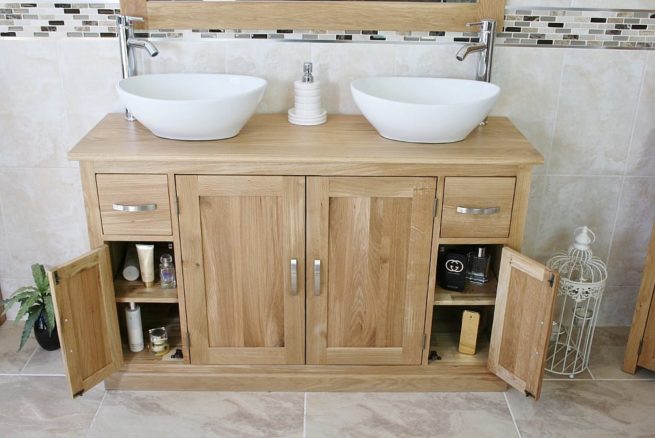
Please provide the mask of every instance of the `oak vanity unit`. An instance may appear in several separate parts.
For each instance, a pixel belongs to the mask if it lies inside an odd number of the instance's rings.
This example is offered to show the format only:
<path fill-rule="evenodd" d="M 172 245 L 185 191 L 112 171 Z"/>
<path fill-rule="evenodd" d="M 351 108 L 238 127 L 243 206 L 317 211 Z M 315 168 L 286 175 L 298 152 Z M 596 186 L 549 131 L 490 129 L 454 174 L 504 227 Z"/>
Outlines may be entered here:
<path fill-rule="evenodd" d="M 491 118 L 462 142 L 436 145 L 393 142 L 380 137 L 362 116 L 332 116 L 327 124 L 309 128 L 289 125 L 283 115 L 255 115 L 237 138 L 210 142 L 182 142 L 157 138 L 137 123 L 125 122 L 120 114 L 107 115 L 68 155 L 80 163 L 92 252 L 50 272 L 65 360 L 74 396 L 104 380 L 108 388 L 157 389 L 360 391 L 505 390 L 506 382 L 538 398 L 557 279 L 548 269 L 520 254 L 529 193 L 531 168 L 544 160 L 506 118 Z M 150 288 L 116 279 L 126 241 L 171 243 L 179 277 L 176 291 Z M 495 254 L 494 278 L 482 288 L 455 293 L 438 288 L 436 261 L 440 246 L 483 245 Z M 129 302 L 140 303 L 145 318 L 174 332 L 172 343 L 183 350 L 183 360 L 158 360 L 147 351 L 134 354 L 127 349 L 121 310 Z M 450 315 L 471 308 L 482 310 L 488 323 L 482 331 L 479 351 L 473 356 L 456 353 L 457 338 L 449 328 Z M 113 204 L 156 206 L 139 212 L 117 211 Z M 442 359 L 428 360 L 432 349 Z"/>

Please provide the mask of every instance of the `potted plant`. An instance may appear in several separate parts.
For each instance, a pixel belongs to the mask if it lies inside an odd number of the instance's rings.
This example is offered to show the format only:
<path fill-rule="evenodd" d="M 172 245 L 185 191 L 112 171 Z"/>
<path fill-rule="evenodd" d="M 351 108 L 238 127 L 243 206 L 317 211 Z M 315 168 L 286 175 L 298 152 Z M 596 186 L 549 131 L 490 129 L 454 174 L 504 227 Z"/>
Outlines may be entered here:
<path fill-rule="evenodd" d="M 33 327 L 37 342 L 44 349 L 50 351 L 60 348 L 60 344 L 56 326 L 53 302 L 48 280 L 43 265 L 34 263 L 31 268 L 35 285 L 20 288 L 9 298 L 1 302 L 5 308 L 4 313 L 15 304 L 19 302 L 19 309 L 14 322 L 18 323 L 26 314 L 27 318 L 22 334 L 18 352 L 22 349 L 28 339 Z"/>

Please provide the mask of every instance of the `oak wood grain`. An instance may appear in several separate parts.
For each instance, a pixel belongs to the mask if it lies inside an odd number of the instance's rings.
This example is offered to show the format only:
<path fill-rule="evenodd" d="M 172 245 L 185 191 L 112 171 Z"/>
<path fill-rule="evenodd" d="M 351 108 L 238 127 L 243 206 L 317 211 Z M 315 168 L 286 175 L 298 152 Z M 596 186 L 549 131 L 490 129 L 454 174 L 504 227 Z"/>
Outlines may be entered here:
<path fill-rule="evenodd" d="M 488 361 L 489 369 L 519 391 L 528 393 L 539 400 L 543 379 L 544 367 L 550 332 L 552 317 L 559 278 L 555 272 L 505 246 L 502 251 L 497 294 Z M 553 284 L 548 283 L 552 276 Z"/>
<path fill-rule="evenodd" d="M 72 395 L 76 396 L 92 388 L 120 368 L 122 361 L 121 343 L 115 304 L 113 294 L 113 283 L 109 263 L 109 250 L 107 246 L 103 246 L 65 264 L 48 270 L 48 276 L 52 293 L 57 322 L 57 327 L 62 345 L 62 351 Z"/>

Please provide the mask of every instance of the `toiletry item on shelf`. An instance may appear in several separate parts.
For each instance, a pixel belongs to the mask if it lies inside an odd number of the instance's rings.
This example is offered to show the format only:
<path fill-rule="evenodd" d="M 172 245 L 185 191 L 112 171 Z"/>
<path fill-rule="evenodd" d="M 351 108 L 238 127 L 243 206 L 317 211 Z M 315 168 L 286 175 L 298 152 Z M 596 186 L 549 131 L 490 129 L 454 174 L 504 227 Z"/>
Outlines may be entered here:
<path fill-rule="evenodd" d="M 298 125 L 317 125 L 325 123 L 327 119 L 327 112 L 322 106 L 321 102 L 320 81 L 315 80 L 312 74 L 312 62 L 306 62 L 303 66 L 303 75 L 302 79 L 294 82 L 294 100 L 295 106 L 288 111 L 288 118 L 290 123 Z"/>
<path fill-rule="evenodd" d="M 461 353 L 475 356 L 477 343 L 480 315 L 478 312 L 467 310 L 463 311 L 458 351 Z"/>
<path fill-rule="evenodd" d="M 161 288 L 168 289 L 176 288 L 176 279 L 175 268 L 173 264 L 173 257 L 169 254 L 163 254 L 160 258 L 160 276 Z"/>
<path fill-rule="evenodd" d="M 465 254 L 456 249 L 447 249 L 444 247 L 440 247 L 438 261 L 438 278 L 440 287 L 447 290 L 457 291 L 462 292 L 465 287 L 467 264 L 467 258 Z"/>
<path fill-rule="evenodd" d="M 165 327 L 157 327 L 149 330 L 150 342 L 150 348 L 155 356 L 162 356 L 166 354 L 170 349 L 168 341 L 168 335 Z"/>
<path fill-rule="evenodd" d="M 142 280 L 146 287 L 148 288 L 153 286 L 155 281 L 154 266 L 154 245 L 150 244 L 136 244 L 136 246 L 139 262 Z"/>
<path fill-rule="evenodd" d="M 489 281 L 489 276 L 490 256 L 487 255 L 485 247 L 479 247 L 476 251 L 468 252 L 468 260 L 467 264 L 468 268 L 466 277 L 471 283 L 478 284 L 483 284 Z"/>
<path fill-rule="evenodd" d="M 125 310 L 129 349 L 133 352 L 141 352 L 144 348 L 144 343 L 140 307 L 133 302 L 130 302 L 128 307 Z"/>
<path fill-rule="evenodd" d="M 138 257 L 136 248 L 134 244 L 128 244 L 124 263 L 123 267 L 122 274 L 125 280 L 131 281 L 135 281 L 139 279 L 140 274 Z"/>

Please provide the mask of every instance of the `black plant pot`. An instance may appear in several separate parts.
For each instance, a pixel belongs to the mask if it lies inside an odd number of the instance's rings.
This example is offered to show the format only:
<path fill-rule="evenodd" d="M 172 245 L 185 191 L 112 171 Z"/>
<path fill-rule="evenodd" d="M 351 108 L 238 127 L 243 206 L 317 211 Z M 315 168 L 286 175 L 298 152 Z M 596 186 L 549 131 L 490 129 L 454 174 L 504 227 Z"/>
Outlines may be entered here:
<path fill-rule="evenodd" d="M 34 331 L 35 337 L 39 345 L 44 349 L 48 351 L 56 350 L 60 348 L 60 343 L 56 326 L 53 331 L 51 336 L 47 326 L 46 321 L 43 315 L 40 315 L 36 321 L 34 325 Z"/>

